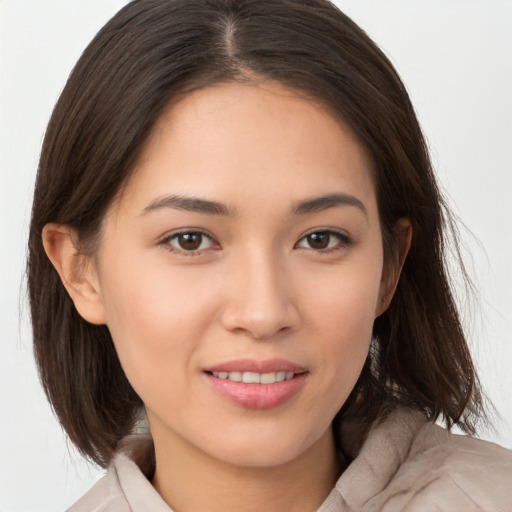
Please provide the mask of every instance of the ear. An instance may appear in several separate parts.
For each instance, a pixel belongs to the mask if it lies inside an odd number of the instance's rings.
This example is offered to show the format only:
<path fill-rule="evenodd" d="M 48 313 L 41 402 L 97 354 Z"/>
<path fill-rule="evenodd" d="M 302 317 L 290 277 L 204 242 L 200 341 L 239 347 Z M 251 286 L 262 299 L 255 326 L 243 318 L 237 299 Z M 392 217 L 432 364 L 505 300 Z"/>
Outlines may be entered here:
<path fill-rule="evenodd" d="M 377 317 L 386 311 L 390 304 L 396 290 L 404 262 L 410 249 L 412 237 L 412 226 L 410 220 L 406 218 L 400 218 L 397 222 L 393 230 L 393 235 L 395 238 L 396 256 L 389 262 L 385 262 L 380 287 L 380 296 L 375 315 Z"/>
<path fill-rule="evenodd" d="M 50 223 L 43 228 L 42 239 L 45 252 L 58 273 L 64 286 L 72 299 L 79 314 L 88 322 L 99 325 L 106 322 L 96 266 L 90 257 L 80 253 L 77 247 L 78 236 L 74 230 L 66 225 Z"/>

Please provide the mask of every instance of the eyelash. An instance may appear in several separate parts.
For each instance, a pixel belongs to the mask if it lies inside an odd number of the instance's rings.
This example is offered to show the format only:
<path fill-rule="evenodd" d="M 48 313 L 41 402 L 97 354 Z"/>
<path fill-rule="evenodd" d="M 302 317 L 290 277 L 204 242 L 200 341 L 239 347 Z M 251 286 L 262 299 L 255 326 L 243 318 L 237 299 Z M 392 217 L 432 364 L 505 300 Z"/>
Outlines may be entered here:
<path fill-rule="evenodd" d="M 352 244 L 352 239 L 345 233 L 330 229 L 317 229 L 303 235 L 295 245 L 294 248 L 301 248 L 313 250 L 314 252 L 327 254 L 345 249 Z M 197 256 L 211 248 L 190 250 L 182 249 L 173 246 L 171 242 L 181 236 L 188 235 L 196 236 L 198 235 L 202 237 L 200 246 L 205 238 L 210 239 L 213 244 L 219 246 L 218 242 L 209 234 L 201 230 L 190 229 L 190 230 L 181 231 L 165 237 L 157 244 L 165 247 L 168 251 L 186 257 Z M 332 247 L 320 248 L 316 249 L 312 247 L 301 247 L 299 244 L 313 235 L 329 235 L 329 244 L 334 236 L 339 241 Z"/>
<path fill-rule="evenodd" d="M 169 252 L 177 254 L 181 256 L 189 257 L 194 256 L 200 255 L 203 251 L 208 249 L 198 249 L 192 250 L 180 249 L 171 245 L 171 241 L 185 235 L 198 235 L 202 237 L 201 244 L 202 245 L 204 238 L 210 239 L 212 243 L 219 245 L 213 237 L 207 233 L 201 230 L 197 229 L 190 229 L 174 233 L 171 235 L 167 236 L 160 241 L 158 245 L 164 246 Z"/>
<path fill-rule="evenodd" d="M 295 245 L 295 247 L 300 248 L 299 244 L 304 240 L 313 235 L 329 235 L 329 244 L 332 238 L 337 238 L 338 242 L 334 246 L 325 248 L 315 249 L 313 247 L 305 248 L 314 250 L 316 252 L 320 253 L 327 254 L 338 251 L 343 250 L 352 245 L 352 240 L 346 233 L 335 230 L 329 229 L 316 229 L 304 235 Z"/>

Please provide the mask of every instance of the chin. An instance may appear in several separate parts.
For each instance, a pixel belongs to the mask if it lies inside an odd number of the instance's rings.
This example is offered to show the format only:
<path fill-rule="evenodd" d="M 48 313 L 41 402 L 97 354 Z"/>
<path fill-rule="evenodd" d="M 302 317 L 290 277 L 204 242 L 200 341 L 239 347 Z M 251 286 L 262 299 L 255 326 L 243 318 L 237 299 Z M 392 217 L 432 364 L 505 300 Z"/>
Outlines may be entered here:
<path fill-rule="evenodd" d="M 249 446 L 245 445 L 239 449 L 235 447 L 231 447 L 229 453 L 224 452 L 221 456 L 222 460 L 228 464 L 240 467 L 253 468 L 268 468 L 281 466 L 290 463 L 296 459 L 301 455 L 302 450 L 276 446 L 266 447 L 264 451 L 260 446 Z"/>
<path fill-rule="evenodd" d="M 213 456 L 229 464 L 241 467 L 254 468 L 265 468 L 281 466 L 292 462 L 306 456 L 315 445 L 320 444 L 324 436 L 321 432 L 310 435 L 305 434 L 301 436 L 299 432 L 291 432 L 289 428 L 277 433 L 273 432 L 266 435 L 261 431 L 255 436 L 240 436 L 236 439 L 230 438 L 224 443 L 218 443 L 216 452 Z M 328 428 L 328 433 L 332 432 Z"/>

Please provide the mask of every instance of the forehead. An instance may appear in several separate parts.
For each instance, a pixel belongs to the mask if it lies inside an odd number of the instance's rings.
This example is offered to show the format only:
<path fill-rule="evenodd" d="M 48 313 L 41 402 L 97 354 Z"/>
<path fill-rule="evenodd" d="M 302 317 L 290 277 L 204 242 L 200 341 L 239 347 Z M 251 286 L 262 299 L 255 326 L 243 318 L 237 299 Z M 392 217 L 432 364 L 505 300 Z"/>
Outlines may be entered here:
<path fill-rule="evenodd" d="M 185 95 L 168 106 L 153 128 L 123 195 L 131 204 L 136 203 L 139 210 L 156 195 L 169 193 L 212 197 L 228 204 L 237 203 L 249 204 L 248 198 L 268 202 L 276 199 L 289 203 L 310 196 L 329 193 L 334 190 L 360 196 L 361 200 L 371 201 L 374 197 L 371 163 L 367 153 L 348 127 L 328 113 L 325 108 L 300 93 L 273 82 L 248 85 L 230 83 L 202 89 Z"/>

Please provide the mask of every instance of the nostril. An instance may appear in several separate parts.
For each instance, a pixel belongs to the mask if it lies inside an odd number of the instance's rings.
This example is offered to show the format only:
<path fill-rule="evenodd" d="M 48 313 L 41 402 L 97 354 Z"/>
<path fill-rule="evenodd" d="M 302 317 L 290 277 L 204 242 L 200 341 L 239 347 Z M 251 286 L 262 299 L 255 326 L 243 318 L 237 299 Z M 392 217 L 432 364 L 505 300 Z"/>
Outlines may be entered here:
<path fill-rule="evenodd" d="M 299 313 L 290 307 L 274 308 L 270 310 L 263 308 L 257 309 L 253 306 L 247 306 L 239 304 L 235 304 L 225 309 L 222 314 L 221 319 L 224 328 L 234 334 L 240 334 L 248 336 L 252 339 L 262 341 L 279 337 L 285 336 L 296 330 L 300 322 Z"/>

